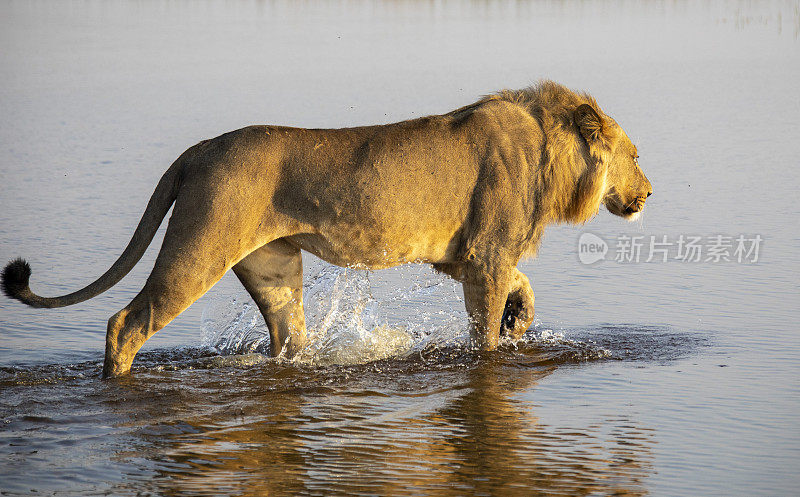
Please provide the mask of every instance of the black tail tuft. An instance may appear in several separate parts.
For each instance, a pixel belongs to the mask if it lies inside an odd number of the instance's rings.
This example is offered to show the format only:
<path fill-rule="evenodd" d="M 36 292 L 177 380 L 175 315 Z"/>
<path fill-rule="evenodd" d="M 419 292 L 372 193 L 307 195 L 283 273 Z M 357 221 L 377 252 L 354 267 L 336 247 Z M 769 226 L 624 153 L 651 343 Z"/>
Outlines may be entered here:
<path fill-rule="evenodd" d="M 23 258 L 17 258 L 6 265 L 2 272 L 2 289 L 4 294 L 11 298 L 18 300 L 23 300 L 24 295 L 30 293 L 29 286 L 29 280 L 31 273 L 30 265 Z"/>

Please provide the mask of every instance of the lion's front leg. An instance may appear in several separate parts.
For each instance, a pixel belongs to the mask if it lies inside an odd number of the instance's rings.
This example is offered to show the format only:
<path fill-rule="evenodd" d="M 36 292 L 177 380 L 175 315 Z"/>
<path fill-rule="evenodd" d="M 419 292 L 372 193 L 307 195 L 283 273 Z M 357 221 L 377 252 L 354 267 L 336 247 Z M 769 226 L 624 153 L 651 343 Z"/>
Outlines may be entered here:
<path fill-rule="evenodd" d="M 515 340 L 520 339 L 531 325 L 534 319 L 534 294 L 527 276 L 515 268 L 515 272 L 509 293 L 505 305 L 501 327 L 501 334 L 508 336 Z"/>
<path fill-rule="evenodd" d="M 513 280 L 513 270 L 505 267 L 499 268 L 490 268 L 470 265 L 465 267 L 463 285 L 466 308 L 472 322 L 471 337 L 473 344 L 482 350 L 494 350 L 498 347 L 502 316 L 510 287 Z"/>

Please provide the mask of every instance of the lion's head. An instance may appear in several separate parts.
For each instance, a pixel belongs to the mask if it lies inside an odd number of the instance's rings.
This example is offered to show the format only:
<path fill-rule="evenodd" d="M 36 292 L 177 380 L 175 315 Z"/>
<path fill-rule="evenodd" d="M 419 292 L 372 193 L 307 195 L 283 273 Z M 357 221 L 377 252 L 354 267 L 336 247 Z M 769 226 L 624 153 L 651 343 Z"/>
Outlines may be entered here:
<path fill-rule="evenodd" d="M 622 128 L 610 117 L 600 114 L 590 104 L 583 104 L 575 109 L 574 120 L 589 146 L 590 153 L 594 159 L 601 163 L 606 172 L 601 201 L 611 213 L 632 221 L 638 218 L 644 207 L 645 201 L 652 193 L 652 186 L 639 166 L 637 149 Z"/>

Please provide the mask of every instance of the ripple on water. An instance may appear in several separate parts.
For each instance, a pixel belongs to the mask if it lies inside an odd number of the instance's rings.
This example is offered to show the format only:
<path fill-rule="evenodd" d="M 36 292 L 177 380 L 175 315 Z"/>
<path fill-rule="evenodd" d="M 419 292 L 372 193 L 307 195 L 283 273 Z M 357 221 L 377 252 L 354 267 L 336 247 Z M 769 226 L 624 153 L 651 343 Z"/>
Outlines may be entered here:
<path fill-rule="evenodd" d="M 606 361 L 667 362 L 690 356 L 709 344 L 709 338 L 703 334 L 673 331 L 667 327 L 646 326 L 608 325 L 573 330 L 555 331 L 540 324 L 532 328 L 518 341 L 503 340 L 497 352 L 485 353 L 470 348 L 468 326 L 464 325 L 433 330 L 429 335 L 414 335 L 403 329 L 382 326 L 369 331 L 361 329 L 348 334 L 330 334 L 316 342 L 312 340 L 309 348 L 292 360 L 270 358 L 262 351 L 238 353 L 211 346 L 158 349 L 139 352 L 132 369 L 134 373 L 225 369 L 242 371 L 255 368 L 259 373 L 271 376 L 270 370 L 282 370 L 287 367 L 316 372 L 325 375 L 336 371 L 357 373 L 360 366 L 394 369 L 398 373 L 417 369 L 468 366 L 476 361 L 492 359 L 521 367 L 545 367 Z M 100 378 L 102 360 L 69 364 L 27 365 L 0 367 L 0 387 L 46 385 Z"/>

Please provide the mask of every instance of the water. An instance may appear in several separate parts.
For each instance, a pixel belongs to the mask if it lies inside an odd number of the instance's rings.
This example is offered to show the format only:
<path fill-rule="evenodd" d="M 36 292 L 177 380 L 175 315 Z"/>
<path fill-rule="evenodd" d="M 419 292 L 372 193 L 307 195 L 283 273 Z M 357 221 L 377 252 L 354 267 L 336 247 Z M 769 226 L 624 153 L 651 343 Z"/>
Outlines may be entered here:
<path fill-rule="evenodd" d="M 137 293 L 152 266 L 161 234 L 132 274 L 104 295 L 71 308 L 37 311 L 0 298 L 0 491 L 6 494 L 111 495 L 293 494 L 416 495 L 794 495 L 798 487 L 800 379 L 797 200 L 800 123 L 800 5 L 796 2 L 529 2 L 364 2 L 334 3 L 256 2 L 9 2 L 0 7 L 0 261 L 23 255 L 33 264 L 33 289 L 49 296 L 80 288 L 108 268 L 125 245 L 160 174 L 184 149 L 202 139 L 252 123 L 335 127 L 392 121 L 451 110 L 499 88 L 520 88 L 543 76 L 591 92 L 638 144 L 643 169 L 655 187 L 641 222 L 628 224 L 604 212 L 584 227 L 550 227 L 537 260 L 520 263 L 536 291 L 537 320 L 519 343 L 504 342 L 496 353 L 479 354 L 466 347 L 467 324 L 459 287 L 420 265 L 369 273 L 333 267 L 306 257 L 306 303 L 312 334 L 311 348 L 295 362 L 265 358 L 265 327 L 231 274 L 145 346 L 128 378 L 99 381 L 106 320 Z M 758 262 L 682 262 L 671 245 L 668 262 L 646 261 L 650 238 L 672 242 L 689 235 L 737 237 L 762 237 Z M 583 233 L 593 233 L 609 244 L 607 259 L 587 266 L 579 262 L 578 241 Z M 616 261 L 623 236 L 642 236 L 641 261 Z"/>

